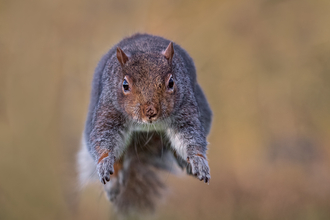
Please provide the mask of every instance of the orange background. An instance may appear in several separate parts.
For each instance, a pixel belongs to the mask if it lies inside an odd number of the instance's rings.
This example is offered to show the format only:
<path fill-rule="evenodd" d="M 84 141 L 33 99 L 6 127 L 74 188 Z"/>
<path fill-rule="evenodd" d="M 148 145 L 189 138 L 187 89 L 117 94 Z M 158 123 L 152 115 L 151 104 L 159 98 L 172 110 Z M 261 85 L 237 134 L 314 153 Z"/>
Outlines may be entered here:
<path fill-rule="evenodd" d="M 162 36 L 172 40 L 185 48 L 195 61 L 199 81 L 205 92 L 214 112 L 213 126 L 208 140 L 210 144 L 208 154 L 212 177 L 210 186 L 190 177 L 167 175 L 165 181 L 169 187 L 167 196 L 152 219 L 245 219 L 330 219 L 330 14 L 330 0 L 297 0 L 169 1 L 124 1 L 86 0 L 31 1 L 1 0 L 0 5 L 0 219 L 108 219 L 113 216 L 111 206 L 106 200 L 99 185 L 88 187 L 80 194 L 75 169 L 75 154 L 78 148 L 87 112 L 92 74 L 101 56 L 123 37 L 138 32 L 145 32 Z"/>

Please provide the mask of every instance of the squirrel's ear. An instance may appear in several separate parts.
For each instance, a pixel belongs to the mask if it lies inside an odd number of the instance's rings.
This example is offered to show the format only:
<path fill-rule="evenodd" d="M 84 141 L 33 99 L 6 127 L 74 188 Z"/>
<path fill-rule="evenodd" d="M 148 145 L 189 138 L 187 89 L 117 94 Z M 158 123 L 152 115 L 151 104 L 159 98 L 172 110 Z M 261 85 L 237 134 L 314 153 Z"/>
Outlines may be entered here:
<path fill-rule="evenodd" d="M 128 58 L 126 54 L 122 51 L 120 47 L 117 47 L 117 53 L 116 53 L 118 61 L 120 62 L 121 66 L 123 66 L 128 60 Z"/>
<path fill-rule="evenodd" d="M 163 54 L 165 57 L 169 62 L 170 63 L 171 63 L 174 53 L 173 43 L 171 41 L 168 46 L 164 52 L 163 53 Z"/>

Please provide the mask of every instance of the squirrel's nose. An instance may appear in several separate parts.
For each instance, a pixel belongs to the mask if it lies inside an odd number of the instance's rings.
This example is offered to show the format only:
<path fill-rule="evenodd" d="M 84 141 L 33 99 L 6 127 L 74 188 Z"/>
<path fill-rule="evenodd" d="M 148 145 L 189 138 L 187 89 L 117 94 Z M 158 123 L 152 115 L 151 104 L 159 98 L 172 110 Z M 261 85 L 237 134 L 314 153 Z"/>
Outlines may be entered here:
<path fill-rule="evenodd" d="M 156 119 L 157 115 L 157 113 L 158 113 L 156 108 L 152 105 L 150 105 L 146 107 L 145 110 L 145 114 L 148 118 L 149 120 L 154 119 Z"/>

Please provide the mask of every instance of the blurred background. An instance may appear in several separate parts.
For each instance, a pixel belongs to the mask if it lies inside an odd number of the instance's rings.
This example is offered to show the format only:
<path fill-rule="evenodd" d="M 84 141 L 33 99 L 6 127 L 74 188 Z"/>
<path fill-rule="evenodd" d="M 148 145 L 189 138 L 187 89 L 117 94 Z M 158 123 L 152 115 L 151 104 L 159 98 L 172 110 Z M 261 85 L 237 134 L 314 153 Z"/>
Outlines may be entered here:
<path fill-rule="evenodd" d="M 190 177 L 169 175 L 164 179 L 169 187 L 167 195 L 152 219 L 229 219 L 330 219 L 330 27 L 330 0 L 257 0 L 187 1 L 177 0 L 165 1 L 47 0 L 0 0 L 0 219 L 109 219 L 113 217 L 113 211 L 102 192 L 100 185 L 90 186 L 80 193 L 76 177 L 75 159 L 86 117 L 93 71 L 102 55 L 119 40 L 136 32 L 146 32 L 168 38 L 184 47 L 195 61 L 199 82 L 203 88 L 214 112 L 213 126 L 208 139 L 210 143 L 208 154 L 212 177 L 210 186 Z"/>

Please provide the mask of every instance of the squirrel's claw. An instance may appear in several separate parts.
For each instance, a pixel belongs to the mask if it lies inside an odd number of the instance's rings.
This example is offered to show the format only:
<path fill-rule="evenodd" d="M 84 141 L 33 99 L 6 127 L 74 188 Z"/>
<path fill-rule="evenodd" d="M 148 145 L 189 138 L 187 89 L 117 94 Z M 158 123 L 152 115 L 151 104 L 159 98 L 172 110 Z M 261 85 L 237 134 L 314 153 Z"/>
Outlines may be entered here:
<path fill-rule="evenodd" d="M 188 172 L 195 176 L 200 180 L 203 181 L 203 179 L 205 183 L 209 183 L 211 177 L 207 160 L 205 158 L 198 155 L 190 157 L 189 158 L 189 165 L 187 168 L 187 172 Z"/>
<path fill-rule="evenodd" d="M 97 166 L 97 170 L 101 183 L 105 184 L 110 181 L 110 175 L 113 174 L 114 170 L 113 166 L 114 162 L 114 158 L 113 156 L 109 156 L 107 157 L 106 157 L 99 162 Z"/>

